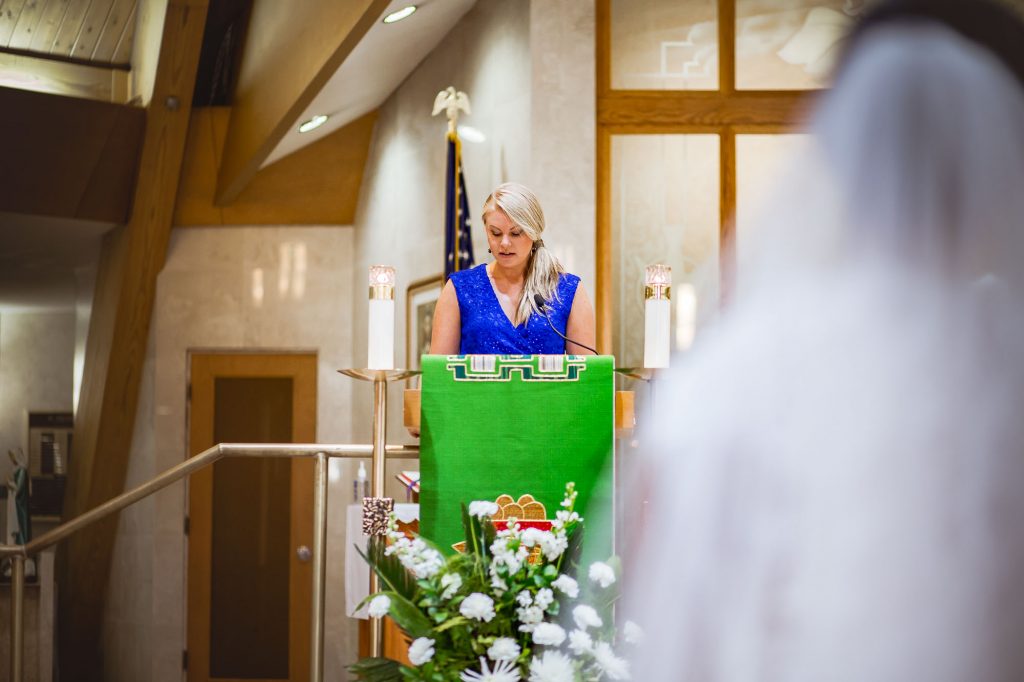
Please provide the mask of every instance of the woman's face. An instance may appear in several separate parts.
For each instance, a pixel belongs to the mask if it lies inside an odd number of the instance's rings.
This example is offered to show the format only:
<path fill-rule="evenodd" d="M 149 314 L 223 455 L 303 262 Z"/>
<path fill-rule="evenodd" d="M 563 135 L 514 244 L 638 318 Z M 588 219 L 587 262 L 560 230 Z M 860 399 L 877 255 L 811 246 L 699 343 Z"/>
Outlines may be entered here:
<path fill-rule="evenodd" d="M 502 210 L 494 210 L 487 213 L 484 218 L 489 249 L 499 265 L 503 268 L 524 270 L 532 252 L 533 242 L 520 227 L 513 223 Z"/>

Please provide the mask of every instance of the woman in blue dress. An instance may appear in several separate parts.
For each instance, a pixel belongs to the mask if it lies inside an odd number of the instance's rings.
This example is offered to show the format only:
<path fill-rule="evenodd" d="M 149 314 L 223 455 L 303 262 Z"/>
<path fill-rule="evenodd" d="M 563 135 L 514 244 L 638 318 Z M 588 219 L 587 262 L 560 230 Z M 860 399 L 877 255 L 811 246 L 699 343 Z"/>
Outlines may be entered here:
<path fill-rule="evenodd" d="M 578 276 L 566 272 L 554 255 L 546 248 L 541 237 L 545 228 L 544 215 L 537 197 L 525 185 L 506 183 L 497 187 L 484 203 L 483 218 L 492 262 L 454 273 L 444 287 L 435 310 L 430 353 L 435 354 L 577 354 L 591 353 L 584 347 L 596 345 L 596 333 L 593 308 Z M 538 304 L 538 294 L 544 309 Z"/>

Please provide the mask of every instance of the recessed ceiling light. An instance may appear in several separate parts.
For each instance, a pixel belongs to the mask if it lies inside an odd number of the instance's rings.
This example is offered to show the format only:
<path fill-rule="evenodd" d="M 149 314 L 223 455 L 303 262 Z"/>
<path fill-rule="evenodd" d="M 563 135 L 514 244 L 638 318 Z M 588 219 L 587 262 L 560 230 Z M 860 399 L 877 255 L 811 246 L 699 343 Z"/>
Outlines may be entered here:
<path fill-rule="evenodd" d="M 413 5 L 409 5 L 399 10 L 386 15 L 383 20 L 383 23 L 388 24 L 397 22 L 411 15 L 417 10 L 417 6 Z"/>
<path fill-rule="evenodd" d="M 302 123 L 298 128 L 298 133 L 304 133 L 309 132 L 319 127 L 329 119 L 328 115 L 317 115 Z"/>

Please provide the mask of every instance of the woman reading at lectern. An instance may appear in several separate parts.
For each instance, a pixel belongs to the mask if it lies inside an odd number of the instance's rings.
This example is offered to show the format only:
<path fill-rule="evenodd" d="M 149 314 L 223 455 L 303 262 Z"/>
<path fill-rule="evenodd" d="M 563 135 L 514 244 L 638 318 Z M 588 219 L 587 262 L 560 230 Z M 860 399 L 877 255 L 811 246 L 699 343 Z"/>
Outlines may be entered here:
<path fill-rule="evenodd" d="M 541 237 L 545 227 L 543 212 L 537 197 L 525 185 L 506 183 L 496 188 L 484 203 L 483 216 L 489 251 L 495 258 L 492 262 L 454 273 L 444 287 L 435 309 L 430 354 L 589 354 L 595 344 L 596 334 L 593 308 L 578 276 L 566 272 L 554 255 L 546 248 Z"/>

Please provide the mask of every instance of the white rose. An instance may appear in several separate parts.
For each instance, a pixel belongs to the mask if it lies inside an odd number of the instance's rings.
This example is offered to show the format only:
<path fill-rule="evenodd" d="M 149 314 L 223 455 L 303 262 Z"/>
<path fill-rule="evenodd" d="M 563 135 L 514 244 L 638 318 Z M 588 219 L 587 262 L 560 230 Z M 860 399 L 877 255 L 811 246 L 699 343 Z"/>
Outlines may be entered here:
<path fill-rule="evenodd" d="M 527 528 L 522 532 L 521 539 L 522 544 L 527 547 L 532 547 L 540 543 L 542 538 L 546 532 L 536 528 Z"/>
<path fill-rule="evenodd" d="M 412 664 L 416 666 L 420 666 L 431 660 L 435 653 L 434 648 L 435 640 L 424 637 L 420 637 L 413 641 L 409 648 L 408 653 L 409 659 Z"/>
<path fill-rule="evenodd" d="M 544 622 L 537 625 L 534 629 L 532 635 L 534 643 L 538 645 L 553 646 L 559 646 L 566 639 L 566 633 L 558 624 Z"/>
<path fill-rule="evenodd" d="M 441 577 L 440 583 L 443 590 L 441 597 L 444 599 L 449 599 L 455 594 L 456 594 L 462 585 L 462 577 L 457 573 L 447 573 Z"/>
<path fill-rule="evenodd" d="M 543 610 L 536 605 L 532 605 L 527 607 L 521 607 L 517 609 L 517 616 L 522 623 L 529 625 L 539 623 L 543 620 Z"/>
<path fill-rule="evenodd" d="M 607 588 L 616 581 L 614 570 L 608 565 L 602 562 L 595 562 L 590 566 L 588 575 L 591 581 L 599 583 L 602 588 Z"/>
<path fill-rule="evenodd" d="M 466 597 L 462 602 L 459 609 L 461 614 L 468 618 L 488 622 L 493 619 L 495 615 L 494 604 L 493 600 L 488 596 L 478 592 L 475 592 Z"/>
<path fill-rule="evenodd" d="M 569 646 L 575 655 L 580 656 L 586 652 L 590 651 L 593 645 L 592 639 L 588 633 L 581 629 L 577 629 L 570 632 L 568 636 L 569 642 Z"/>
<path fill-rule="evenodd" d="M 585 630 L 590 627 L 602 627 L 603 621 L 596 611 L 596 610 L 589 606 L 580 604 L 573 609 L 573 618 L 576 624 L 581 630 Z"/>
<path fill-rule="evenodd" d="M 506 637 L 498 637 L 487 651 L 488 657 L 494 661 L 507 660 L 514 661 L 521 654 L 521 649 L 514 639 Z"/>
<path fill-rule="evenodd" d="M 548 588 L 542 588 L 536 593 L 535 602 L 536 606 L 543 610 L 545 610 L 551 605 L 554 600 L 554 596 L 552 590 Z"/>
<path fill-rule="evenodd" d="M 577 581 L 568 575 L 562 574 L 551 585 L 560 591 L 570 598 L 575 599 L 579 595 L 579 590 Z"/>
<path fill-rule="evenodd" d="M 543 657 L 535 657 L 531 660 L 529 682 L 573 682 L 575 678 L 575 671 L 571 660 L 562 652 L 555 650 L 544 651 Z"/>
<path fill-rule="evenodd" d="M 374 597 L 371 601 L 368 607 L 368 613 L 371 617 L 378 618 L 385 616 L 389 611 L 391 602 L 390 598 L 386 595 L 381 594 Z"/>
<path fill-rule="evenodd" d="M 556 561 L 568 547 L 568 539 L 564 533 L 559 534 L 545 533 L 540 538 L 541 549 L 547 559 L 552 562 Z"/>
<path fill-rule="evenodd" d="M 630 644 L 640 644 L 645 637 L 645 634 L 641 627 L 632 621 L 627 620 L 624 625 L 623 633 L 625 641 Z"/>
<path fill-rule="evenodd" d="M 593 652 L 596 661 L 607 677 L 612 680 L 630 680 L 629 666 L 628 662 L 624 659 L 617 657 L 609 644 L 605 642 L 599 642 Z"/>
<path fill-rule="evenodd" d="M 498 513 L 499 509 L 498 505 L 494 502 L 490 501 L 474 501 L 470 503 L 468 511 L 469 515 L 481 518 L 485 516 L 492 517 Z"/>

